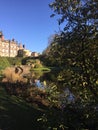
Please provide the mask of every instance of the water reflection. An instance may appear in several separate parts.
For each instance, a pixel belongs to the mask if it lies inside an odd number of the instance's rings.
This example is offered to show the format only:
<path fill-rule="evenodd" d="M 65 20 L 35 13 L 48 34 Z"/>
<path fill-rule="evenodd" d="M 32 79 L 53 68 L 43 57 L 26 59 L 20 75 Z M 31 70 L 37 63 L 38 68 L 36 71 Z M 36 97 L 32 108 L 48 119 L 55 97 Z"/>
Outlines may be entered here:
<path fill-rule="evenodd" d="M 75 102 L 75 97 L 73 93 L 68 89 L 70 88 L 66 88 L 61 95 L 61 98 L 64 99 L 65 104 L 66 103 L 70 103 L 68 104 L 73 103 Z M 66 99 L 66 100 L 65 101 L 65 99 Z"/>
<path fill-rule="evenodd" d="M 33 73 L 35 72 L 33 72 L 31 80 L 31 84 L 34 85 L 40 89 L 48 89 L 46 88 L 50 86 L 48 85 L 53 82 L 55 83 L 53 84 L 56 84 L 60 89 L 59 88 L 60 93 L 59 97 L 62 105 L 63 104 L 70 103 L 68 104 L 73 103 L 75 102 L 75 98 L 74 94 L 70 91 L 68 87 L 63 88 L 62 85 L 63 87 L 63 83 L 61 83 L 57 82 L 57 73 L 50 72 L 46 73 L 42 73 L 40 74 L 37 72 Z"/>
<path fill-rule="evenodd" d="M 41 80 L 35 80 L 35 85 L 39 88 L 43 86 L 40 81 Z"/>
<path fill-rule="evenodd" d="M 9 75 L 8 79 L 10 76 L 12 82 L 13 80 L 16 84 L 18 82 L 16 81 L 21 81 L 21 82 L 26 80 L 26 83 L 30 84 L 31 86 L 35 86 L 39 88 L 40 89 L 45 90 L 49 87 L 51 90 L 50 84 L 53 83 L 57 86 L 58 90 L 60 93 L 60 98 L 62 99 L 59 99 L 63 102 L 70 102 L 68 103 L 74 102 L 75 98 L 71 91 L 70 91 L 68 87 L 66 88 L 67 87 L 63 87 L 64 83 L 64 82 L 57 80 L 58 74 L 58 72 L 56 71 L 52 72 L 54 71 L 49 72 L 37 71 L 33 71 L 28 73 L 24 73 L 20 75 L 18 74 L 17 76 L 16 74 L 12 75 L 14 71 L 14 69 L 13 67 L 11 71 L 11 68 L 8 69 L 12 72 L 8 73 L 8 77 Z M 22 78 L 22 80 L 18 80 L 21 78 Z M 18 75 L 18 79 L 17 77 Z"/>
<path fill-rule="evenodd" d="M 47 84 L 46 81 L 45 77 L 43 76 L 47 73 L 45 71 L 45 73 L 37 71 L 38 72 L 35 71 L 33 72 L 31 72 L 30 83 L 31 85 L 35 85 L 37 87 L 41 89 L 45 89 Z"/>
<path fill-rule="evenodd" d="M 44 83 L 39 80 L 40 79 L 35 79 L 33 83 L 32 81 L 32 85 L 34 85 L 40 89 L 45 89 L 45 87 Z"/>

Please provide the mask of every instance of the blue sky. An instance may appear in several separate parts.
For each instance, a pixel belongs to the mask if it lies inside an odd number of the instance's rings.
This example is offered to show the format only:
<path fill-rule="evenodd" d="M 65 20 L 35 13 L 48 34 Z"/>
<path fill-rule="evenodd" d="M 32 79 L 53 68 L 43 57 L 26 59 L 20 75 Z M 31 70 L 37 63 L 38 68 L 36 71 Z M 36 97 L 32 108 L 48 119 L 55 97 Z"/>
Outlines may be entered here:
<path fill-rule="evenodd" d="M 4 35 L 5 39 L 10 39 L 10 40 L 14 38 L 18 43 L 22 43 L 25 44 L 26 49 L 28 49 L 32 51 L 40 52 L 40 53 L 46 48 L 48 44 L 48 37 L 56 32 L 58 32 L 59 28 L 57 21 L 57 18 L 50 18 L 50 15 L 54 12 L 49 8 L 48 4 L 54 1 L 52 0 L 0 0 L 0 30 L 2 30 Z"/>

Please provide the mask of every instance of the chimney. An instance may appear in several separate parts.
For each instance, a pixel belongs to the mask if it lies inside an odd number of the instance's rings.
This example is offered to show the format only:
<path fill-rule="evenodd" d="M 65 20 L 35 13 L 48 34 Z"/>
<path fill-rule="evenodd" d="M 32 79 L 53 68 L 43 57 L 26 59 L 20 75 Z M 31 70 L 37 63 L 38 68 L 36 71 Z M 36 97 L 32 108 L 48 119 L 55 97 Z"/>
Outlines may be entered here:
<path fill-rule="evenodd" d="M 3 42 L 4 40 L 4 36 L 1 30 L 0 33 L 0 38 Z"/>

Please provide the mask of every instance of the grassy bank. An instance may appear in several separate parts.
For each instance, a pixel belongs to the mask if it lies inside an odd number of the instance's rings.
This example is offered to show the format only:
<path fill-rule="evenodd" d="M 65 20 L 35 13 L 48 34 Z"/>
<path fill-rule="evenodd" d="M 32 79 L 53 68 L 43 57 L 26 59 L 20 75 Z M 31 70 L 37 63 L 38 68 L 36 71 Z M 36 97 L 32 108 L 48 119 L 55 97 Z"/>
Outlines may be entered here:
<path fill-rule="evenodd" d="M 32 129 L 36 130 L 41 128 L 37 122 L 37 118 L 39 118 L 42 113 L 42 110 L 37 107 L 33 105 L 33 106 L 30 105 L 20 98 L 15 96 L 11 96 L 7 94 L 4 88 L 0 87 L 0 130 L 32 130 Z"/>
<path fill-rule="evenodd" d="M 38 107 L 36 103 L 35 105 L 33 104 L 31 105 L 26 102 L 21 98 L 13 95 L 12 96 L 7 94 L 4 88 L 0 87 L 0 130 L 56 130 L 56 129 L 60 124 L 62 114 L 61 111 L 55 110 L 57 109 L 44 108 Z M 63 129 L 58 129 L 61 130 Z"/>

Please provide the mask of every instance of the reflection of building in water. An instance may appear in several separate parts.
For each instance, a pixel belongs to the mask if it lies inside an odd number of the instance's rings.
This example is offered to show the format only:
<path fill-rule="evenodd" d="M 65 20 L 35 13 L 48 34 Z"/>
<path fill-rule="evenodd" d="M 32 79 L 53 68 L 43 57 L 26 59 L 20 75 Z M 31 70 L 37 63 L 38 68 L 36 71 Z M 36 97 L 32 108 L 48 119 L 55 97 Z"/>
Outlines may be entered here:
<path fill-rule="evenodd" d="M 42 86 L 40 80 L 35 80 L 35 85 L 39 88 Z"/>
<path fill-rule="evenodd" d="M 66 98 L 67 102 L 71 103 L 75 101 L 75 97 L 71 91 L 67 88 L 66 88 L 64 92 L 64 93 L 66 96 Z"/>
<path fill-rule="evenodd" d="M 33 77 L 30 81 L 31 85 L 34 85 L 40 89 L 45 89 L 46 85 L 45 87 L 44 82 L 42 82 L 38 79 L 33 79 Z"/>

